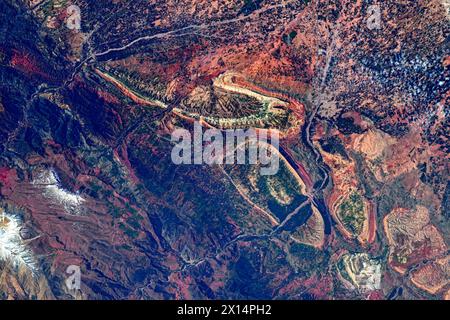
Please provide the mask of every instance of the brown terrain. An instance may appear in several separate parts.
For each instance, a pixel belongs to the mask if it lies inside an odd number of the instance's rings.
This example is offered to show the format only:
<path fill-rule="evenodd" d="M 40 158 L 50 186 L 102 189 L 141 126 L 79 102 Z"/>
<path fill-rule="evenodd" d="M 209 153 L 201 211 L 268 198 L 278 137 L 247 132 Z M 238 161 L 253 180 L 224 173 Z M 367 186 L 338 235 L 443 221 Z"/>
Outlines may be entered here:
<path fill-rule="evenodd" d="M 0 76 L 0 117 L 3 125 L 0 131 L 0 202 L 7 218 L 0 218 L 0 292 L 5 299 L 443 299 L 450 299 L 449 252 L 449 100 L 448 1 L 434 0 L 369 2 L 360 0 L 251 1 L 155 0 L 43 1 L 7 0 L 1 7 Z M 196 120 L 206 129 L 257 129 L 258 134 L 280 132 L 280 150 L 271 150 L 280 157 L 280 171 L 271 177 L 259 175 L 258 166 L 218 165 L 176 166 L 171 160 L 171 132 L 176 128 L 192 129 Z M 82 289 L 70 291 L 65 284 L 69 265 L 82 266 Z M 68 5 L 80 6 L 81 30 L 67 29 Z M 369 27 L 371 3 L 380 7 L 380 27 Z M 9 25 L 4 17 L 13 16 L 19 22 Z"/>

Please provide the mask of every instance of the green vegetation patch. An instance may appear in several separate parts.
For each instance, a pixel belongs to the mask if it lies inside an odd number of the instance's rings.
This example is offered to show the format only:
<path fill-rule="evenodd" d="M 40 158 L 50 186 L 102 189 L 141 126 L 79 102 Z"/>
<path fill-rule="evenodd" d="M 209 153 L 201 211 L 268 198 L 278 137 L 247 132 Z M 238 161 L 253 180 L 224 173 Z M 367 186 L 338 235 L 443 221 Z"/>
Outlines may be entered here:
<path fill-rule="evenodd" d="M 329 260 L 329 256 L 328 252 L 317 249 L 309 245 L 298 243 L 293 243 L 289 249 L 289 257 L 290 264 L 296 268 L 297 273 L 301 276 L 310 276 L 315 273 L 325 270 Z"/>
<path fill-rule="evenodd" d="M 354 234 L 358 235 L 362 232 L 365 219 L 363 197 L 356 192 L 354 192 L 339 206 L 339 210 L 338 212 L 342 222 L 343 222 L 345 228 L 346 228 Z"/>

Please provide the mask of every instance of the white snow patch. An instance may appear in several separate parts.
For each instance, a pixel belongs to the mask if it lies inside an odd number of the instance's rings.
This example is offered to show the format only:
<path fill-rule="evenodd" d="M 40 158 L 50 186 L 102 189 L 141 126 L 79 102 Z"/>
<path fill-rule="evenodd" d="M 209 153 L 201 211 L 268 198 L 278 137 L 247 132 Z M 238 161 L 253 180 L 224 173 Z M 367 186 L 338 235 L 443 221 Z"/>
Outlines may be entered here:
<path fill-rule="evenodd" d="M 38 174 L 38 176 L 34 179 L 33 184 L 38 185 L 44 185 L 45 189 L 44 196 L 58 204 L 63 206 L 67 213 L 74 214 L 80 214 L 83 202 L 86 200 L 78 194 L 70 192 L 62 188 L 58 177 L 56 173 L 52 170 L 47 170 Z"/>
<path fill-rule="evenodd" d="M 19 218 L 6 212 L 5 211 L 4 215 L 0 215 L 0 260 L 13 262 L 12 263 L 14 267 L 26 266 L 33 271 L 37 268 L 31 250 L 26 245 L 20 235 L 21 223 Z"/>

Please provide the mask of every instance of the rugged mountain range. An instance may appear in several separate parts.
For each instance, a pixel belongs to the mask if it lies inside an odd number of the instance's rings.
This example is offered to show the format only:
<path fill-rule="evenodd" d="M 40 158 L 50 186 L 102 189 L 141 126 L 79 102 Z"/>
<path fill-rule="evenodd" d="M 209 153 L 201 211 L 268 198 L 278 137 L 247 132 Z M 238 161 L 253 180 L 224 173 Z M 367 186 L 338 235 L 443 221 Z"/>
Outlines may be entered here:
<path fill-rule="evenodd" d="M 0 203 L 0 298 L 8 299 L 450 299 L 449 231 L 449 31 L 450 7 L 447 0 L 390 1 L 358 0 L 180 0 L 97 0 L 1 0 L 0 5 Z M 176 165 L 172 160 L 171 132 L 180 127 L 192 132 L 197 121 L 205 128 L 254 130 L 280 133 L 279 169 L 275 175 L 261 175 L 260 164 L 209 164 Z M 71 265 L 80 268 L 80 289 L 69 285 Z"/>

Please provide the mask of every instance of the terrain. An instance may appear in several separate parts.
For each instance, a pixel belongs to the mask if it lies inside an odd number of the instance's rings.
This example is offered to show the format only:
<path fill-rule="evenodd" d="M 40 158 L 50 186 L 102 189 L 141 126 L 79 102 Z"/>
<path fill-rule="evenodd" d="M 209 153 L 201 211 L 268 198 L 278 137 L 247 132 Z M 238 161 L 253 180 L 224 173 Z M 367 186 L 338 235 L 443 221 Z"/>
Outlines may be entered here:
<path fill-rule="evenodd" d="M 449 138 L 450 57 L 449 52 L 450 4 L 445 0 L 392 1 L 308 0 L 164 0 L 98 0 L 2 0 L 0 4 L 0 202 L 0 299 L 446 299 L 450 297 L 449 237 L 450 233 Z M 259 164 L 173 164 L 171 134 L 177 127 L 193 131 L 194 122 L 217 130 L 256 129 L 259 134 L 280 133 L 280 146 L 275 152 L 281 161 L 276 175 L 261 176 Z M 81 287 L 75 290 L 66 285 L 70 265 L 81 268 Z"/>

